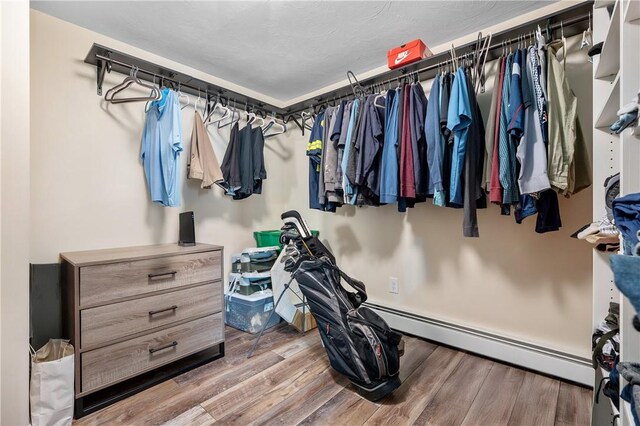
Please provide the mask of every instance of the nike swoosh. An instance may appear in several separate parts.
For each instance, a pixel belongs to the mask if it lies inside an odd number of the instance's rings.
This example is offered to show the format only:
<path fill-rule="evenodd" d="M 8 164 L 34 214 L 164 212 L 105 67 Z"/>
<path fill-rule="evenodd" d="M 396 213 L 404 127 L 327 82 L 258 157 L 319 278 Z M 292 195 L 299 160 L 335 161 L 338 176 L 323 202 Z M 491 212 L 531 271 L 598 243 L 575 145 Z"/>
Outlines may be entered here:
<path fill-rule="evenodd" d="M 409 52 L 407 49 L 406 51 L 400 52 L 397 56 L 395 60 L 395 63 L 396 65 L 403 61 L 407 56 L 408 56 Z"/>

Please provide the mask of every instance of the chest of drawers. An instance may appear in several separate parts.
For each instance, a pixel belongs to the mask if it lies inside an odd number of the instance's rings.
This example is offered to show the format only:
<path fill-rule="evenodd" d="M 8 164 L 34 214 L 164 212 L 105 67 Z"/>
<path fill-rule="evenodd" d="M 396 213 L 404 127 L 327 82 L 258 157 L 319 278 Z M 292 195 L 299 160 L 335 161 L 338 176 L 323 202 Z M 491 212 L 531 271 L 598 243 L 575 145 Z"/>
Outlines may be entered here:
<path fill-rule="evenodd" d="M 66 337 L 71 340 L 75 348 L 75 375 L 76 417 L 80 417 L 154 384 L 223 355 L 224 350 L 223 287 L 222 277 L 223 247 L 205 244 L 182 248 L 176 244 L 159 245 L 88 251 L 62 253 L 65 295 L 64 321 Z"/>

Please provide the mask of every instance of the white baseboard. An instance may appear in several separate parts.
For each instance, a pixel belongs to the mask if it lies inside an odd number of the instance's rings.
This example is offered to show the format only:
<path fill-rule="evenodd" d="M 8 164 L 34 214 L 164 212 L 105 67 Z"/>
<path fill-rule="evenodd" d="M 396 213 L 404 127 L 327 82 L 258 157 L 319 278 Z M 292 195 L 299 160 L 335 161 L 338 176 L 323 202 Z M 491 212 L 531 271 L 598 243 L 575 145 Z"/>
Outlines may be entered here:
<path fill-rule="evenodd" d="M 372 303 L 364 303 L 383 317 L 393 329 L 484 356 L 525 368 L 591 387 L 594 385 L 594 370 L 589 359 L 531 344 L 463 326 L 404 312 Z"/>

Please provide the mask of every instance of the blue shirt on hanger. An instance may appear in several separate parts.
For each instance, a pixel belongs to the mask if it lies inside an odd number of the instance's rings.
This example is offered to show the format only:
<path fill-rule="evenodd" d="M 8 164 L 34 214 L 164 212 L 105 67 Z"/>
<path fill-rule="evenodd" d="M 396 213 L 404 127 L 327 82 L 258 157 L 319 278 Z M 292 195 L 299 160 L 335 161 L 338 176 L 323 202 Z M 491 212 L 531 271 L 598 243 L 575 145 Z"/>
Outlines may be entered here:
<path fill-rule="evenodd" d="M 444 190 L 443 185 L 442 173 L 443 151 L 442 136 L 440 126 L 440 86 L 441 82 L 439 73 L 435 78 L 432 85 L 429 98 L 425 120 L 425 129 L 427 149 L 427 158 L 429 174 L 428 189 L 427 195 L 435 195 L 436 192 L 440 193 Z"/>
<path fill-rule="evenodd" d="M 451 90 L 451 95 L 449 101 L 447 124 L 447 128 L 454 134 L 454 141 L 451 167 L 450 192 L 450 203 L 459 206 L 463 206 L 462 176 L 464 165 L 466 145 L 472 115 L 464 69 L 460 67 L 457 72 Z"/>
<path fill-rule="evenodd" d="M 355 99 L 352 107 L 351 114 L 347 131 L 346 140 L 341 166 L 343 173 L 343 185 L 344 199 L 345 203 L 355 204 L 357 193 L 356 189 L 352 186 L 354 183 L 350 181 L 347 175 L 348 159 L 352 147 L 350 142 L 352 138 L 354 129 L 356 125 L 356 120 L 358 116 L 358 112 L 360 105 L 360 99 Z"/>
<path fill-rule="evenodd" d="M 179 164 L 178 160 L 179 154 L 183 149 L 182 144 L 182 131 L 181 112 L 176 92 L 166 88 L 161 91 L 162 99 L 151 102 L 147 113 L 141 143 L 141 159 L 152 201 L 167 207 L 180 207 L 181 196 L 179 184 Z"/>
<path fill-rule="evenodd" d="M 385 130 L 380 172 L 380 203 L 387 204 L 397 202 L 398 194 L 398 158 L 397 154 L 398 136 L 398 123 L 399 91 L 393 90 L 389 90 L 386 97 L 385 120 Z"/>
<path fill-rule="evenodd" d="M 502 202 L 503 206 L 516 205 L 520 200 L 518 192 L 516 172 L 515 144 L 511 139 L 509 128 L 510 124 L 509 108 L 511 102 L 518 102 L 517 98 L 512 101 L 511 93 L 517 89 L 517 87 L 511 87 L 511 83 L 514 79 L 513 72 L 513 66 L 516 56 L 515 54 L 510 54 L 507 58 L 502 94 L 502 100 L 499 133 L 499 179 L 503 189 L 503 198 Z M 519 82 L 519 77 L 515 79 Z"/>

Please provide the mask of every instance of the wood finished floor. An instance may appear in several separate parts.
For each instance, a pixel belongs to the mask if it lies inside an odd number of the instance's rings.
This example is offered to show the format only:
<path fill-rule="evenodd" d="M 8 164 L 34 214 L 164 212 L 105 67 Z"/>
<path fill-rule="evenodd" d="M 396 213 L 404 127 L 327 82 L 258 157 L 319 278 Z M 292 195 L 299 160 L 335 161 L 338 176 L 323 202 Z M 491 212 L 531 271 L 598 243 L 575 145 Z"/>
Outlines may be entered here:
<path fill-rule="evenodd" d="M 524 425 L 590 425 L 592 394 L 590 390 L 415 338 L 406 336 L 405 354 L 401 361 L 402 386 L 384 400 L 374 403 L 361 398 L 347 381 L 331 369 L 317 332 L 313 331 L 303 335 L 283 324 L 264 334 L 255 356 L 248 360 L 246 356 L 254 337 L 231 328 L 226 329 L 225 357 L 149 389 L 77 421 L 75 425 L 125 424 L 129 425 L 166 424 L 173 425 L 246 424 L 301 425 Z"/>

